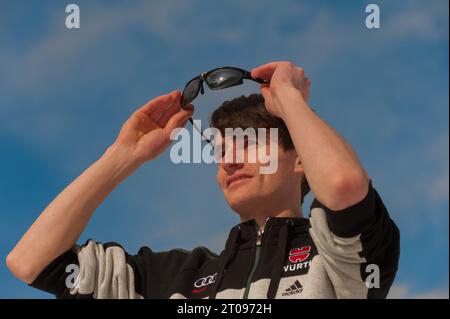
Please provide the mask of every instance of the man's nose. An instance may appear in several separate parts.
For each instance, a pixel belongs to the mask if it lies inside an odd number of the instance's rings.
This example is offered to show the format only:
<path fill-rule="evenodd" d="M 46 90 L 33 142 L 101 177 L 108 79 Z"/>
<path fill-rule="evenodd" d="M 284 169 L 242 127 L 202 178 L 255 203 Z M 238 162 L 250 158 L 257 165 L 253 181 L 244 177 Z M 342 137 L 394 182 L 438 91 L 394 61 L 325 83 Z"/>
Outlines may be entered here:
<path fill-rule="evenodd" d="M 232 145 L 225 153 L 222 159 L 222 165 L 224 169 L 228 172 L 232 172 L 243 167 L 244 163 L 244 154 L 240 153 L 238 155 L 239 151 L 236 147 L 236 145 Z"/>
<path fill-rule="evenodd" d="M 239 162 L 234 161 L 229 163 L 225 162 L 221 164 L 224 169 L 227 173 L 232 173 L 237 170 L 242 168 L 244 165 L 244 163 L 240 162 Z"/>

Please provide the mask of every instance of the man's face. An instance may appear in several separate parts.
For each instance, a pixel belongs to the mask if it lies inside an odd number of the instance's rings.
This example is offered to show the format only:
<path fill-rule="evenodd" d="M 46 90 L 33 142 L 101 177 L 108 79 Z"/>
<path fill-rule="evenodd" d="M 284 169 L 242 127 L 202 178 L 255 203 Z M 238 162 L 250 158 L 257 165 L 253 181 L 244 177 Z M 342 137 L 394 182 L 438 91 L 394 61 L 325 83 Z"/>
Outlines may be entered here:
<path fill-rule="evenodd" d="M 259 156 L 256 156 L 256 162 L 249 161 L 249 153 L 256 149 L 256 153 L 265 151 L 268 155 L 270 151 L 269 143 L 275 143 L 269 141 L 265 146 L 261 146 L 256 143 L 252 146 L 244 142 L 244 162 L 218 163 L 217 180 L 223 192 L 226 200 L 229 205 L 234 211 L 240 215 L 242 220 L 246 220 L 254 217 L 257 215 L 261 216 L 266 215 L 299 205 L 300 201 L 300 185 L 303 172 L 302 168 L 297 165 L 297 155 L 295 150 L 284 150 L 280 144 L 275 142 L 278 152 L 277 156 L 278 164 L 277 170 L 272 174 L 261 174 L 260 167 L 269 165 L 263 163 L 259 160 Z M 232 158 L 236 159 L 236 143 L 231 142 L 227 152 L 232 151 L 234 155 Z"/>

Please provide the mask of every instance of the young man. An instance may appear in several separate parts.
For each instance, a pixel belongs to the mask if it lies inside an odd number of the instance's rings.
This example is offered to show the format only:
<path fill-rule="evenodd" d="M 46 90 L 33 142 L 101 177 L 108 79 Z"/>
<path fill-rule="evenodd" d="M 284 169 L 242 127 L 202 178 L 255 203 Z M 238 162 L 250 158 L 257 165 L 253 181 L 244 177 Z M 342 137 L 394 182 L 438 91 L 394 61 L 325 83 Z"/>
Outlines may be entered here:
<path fill-rule="evenodd" d="M 261 162 L 218 163 L 217 181 L 229 205 L 240 217 L 241 223 L 232 228 L 223 251 L 218 256 L 202 246 L 191 251 L 177 250 L 154 252 L 148 247 L 141 248 L 137 255 L 131 255 L 116 243 L 101 244 L 90 240 L 82 246 L 74 245 L 95 209 L 113 189 L 145 162 L 156 157 L 168 147 L 172 130 L 184 125 L 193 112 L 193 105 L 180 109 L 180 92 L 176 91 L 152 100 L 135 112 L 123 126 L 115 142 L 98 161 L 91 166 L 54 199 L 25 234 L 7 258 L 8 266 L 15 276 L 34 287 L 50 292 L 61 298 L 360 298 L 385 298 L 396 274 L 399 255 L 399 231 L 391 219 L 380 197 L 351 147 L 306 104 L 311 82 L 305 78 L 303 70 L 288 62 L 273 62 L 251 70 L 252 77 L 268 80 L 270 85 L 261 85 L 262 96 L 241 97 L 225 103 L 212 114 L 211 124 L 222 131 L 227 127 L 277 127 L 279 132 L 278 147 L 278 168 L 274 174 L 260 174 Z M 304 218 L 300 203 L 310 188 L 314 195 L 309 218 Z"/>

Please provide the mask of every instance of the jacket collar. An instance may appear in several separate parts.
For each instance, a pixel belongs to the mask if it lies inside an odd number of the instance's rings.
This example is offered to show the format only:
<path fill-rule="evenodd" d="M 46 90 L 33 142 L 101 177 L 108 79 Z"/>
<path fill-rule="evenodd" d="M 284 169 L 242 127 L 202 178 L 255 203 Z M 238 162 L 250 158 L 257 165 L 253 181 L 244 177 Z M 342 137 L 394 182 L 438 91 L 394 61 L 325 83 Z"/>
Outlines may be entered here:
<path fill-rule="evenodd" d="M 304 218 L 276 217 L 267 218 L 264 228 L 265 244 L 277 244 L 276 254 L 274 257 L 275 265 L 273 266 L 269 288 L 266 296 L 270 299 L 275 297 L 282 274 L 282 269 L 286 251 L 286 246 L 288 242 L 289 234 L 294 231 L 296 234 L 309 231 L 309 220 Z M 223 277 L 229 261 L 233 259 L 239 246 L 241 249 L 248 248 L 255 249 L 256 239 L 259 227 L 255 219 L 252 219 L 234 226 L 231 230 L 224 249 L 219 260 L 217 281 L 210 291 L 209 298 L 212 299 L 216 297 L 218 287 Z"/>
<path fill-rule="evenodd" d="M 289 224 L 295 233 L 301 233 L 308 232 L 310 226 L 309 218 L 278 217 L 270 217 L 266 222 L 264 229 L 264 236 L 266 237 L 265 241 L 277 242 L 279 230 L 281 229 L 284 224 Z M 234 226 L 230 232 L 229 236 L 230 238 L 231 232 L 234 228 L 238 228 L 240 231 L 240 243 L 246 246 L 247 241 L 250 246 L 254 245 L 259 227 L 255 219 L 252 219 L 238 224 Z"/>

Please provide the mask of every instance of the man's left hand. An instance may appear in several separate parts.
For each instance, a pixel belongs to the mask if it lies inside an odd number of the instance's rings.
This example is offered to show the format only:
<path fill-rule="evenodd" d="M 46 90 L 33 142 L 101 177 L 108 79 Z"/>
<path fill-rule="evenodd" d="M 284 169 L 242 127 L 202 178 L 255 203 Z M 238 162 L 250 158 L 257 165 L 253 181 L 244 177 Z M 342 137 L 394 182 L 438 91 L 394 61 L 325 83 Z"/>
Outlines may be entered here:
<path fill-rule="evenodd" d="M 291 62 L 287 61 L 281 61 L 279 62 L 273 62 L 259 66 L 251 70 L 252 77 L 259 78 L 270 81 L 270 85 L 262 84 L 260 88 L 265 101 L 268 112 L 277 117 L 283 118 L 284 112 L 283 106 L 280 100 L 284 95 L 297 92 L 300 94 L 305 103 L 309 97 L 311 82 L 312 81 L 305 77 L 304 70 Z"/>

